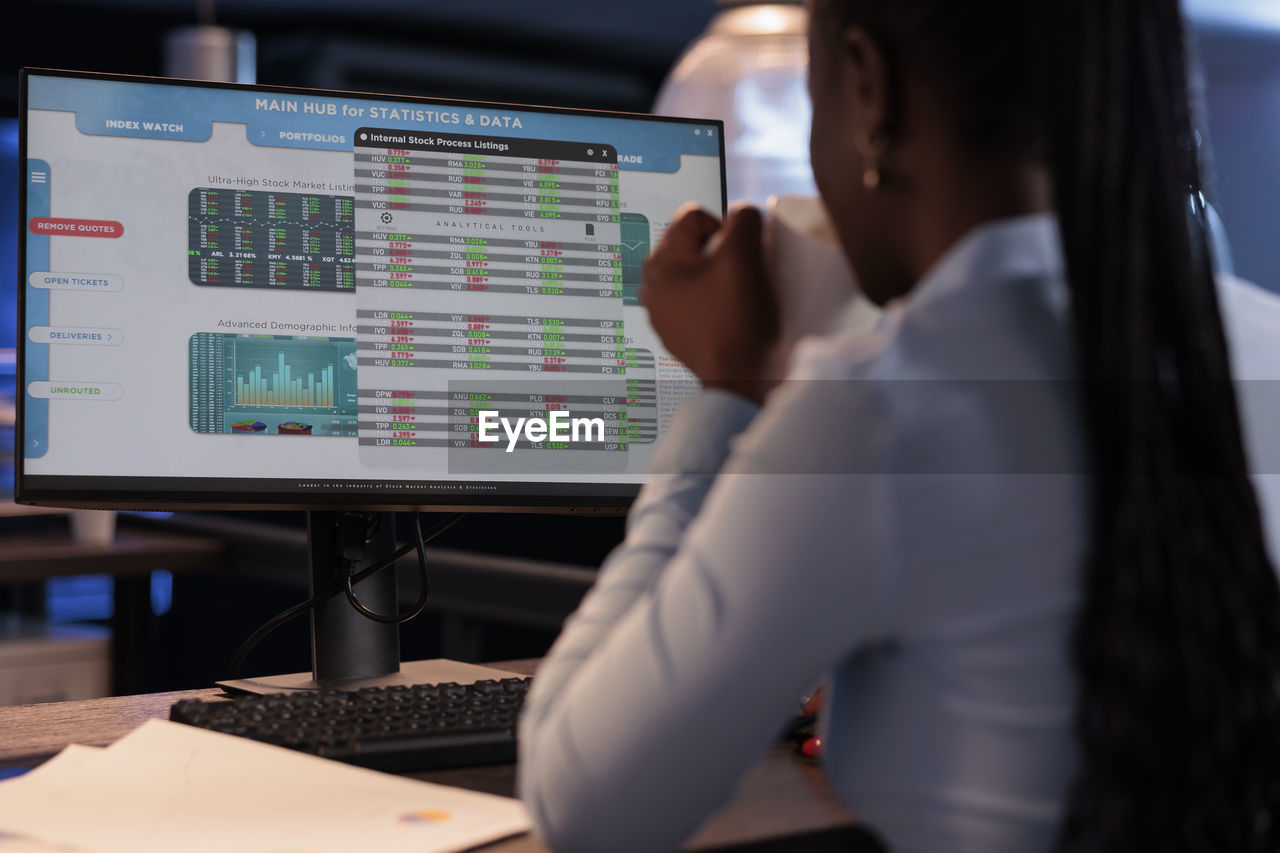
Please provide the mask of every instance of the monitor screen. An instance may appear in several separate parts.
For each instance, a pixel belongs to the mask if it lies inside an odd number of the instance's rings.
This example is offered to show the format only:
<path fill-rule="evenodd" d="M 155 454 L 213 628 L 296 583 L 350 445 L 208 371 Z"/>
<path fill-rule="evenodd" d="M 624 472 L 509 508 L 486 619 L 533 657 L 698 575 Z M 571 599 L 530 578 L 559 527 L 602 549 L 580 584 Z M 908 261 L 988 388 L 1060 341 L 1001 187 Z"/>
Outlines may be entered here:
<path fill-rule="evenodd" d="M 22 112 L 20 430 L 18 498 L 30 502 L 119 508 L 261 506 L 598 508 L 625 507 L 642 482 L 657 439 L 696 382 L 656 339 L 639 296 L 641 265 L 678 207 L 690 200 L 716 212 L 724 209 L 722 125 L 718 122 L 385 96 L 39 71 L 24 73 Z"/>

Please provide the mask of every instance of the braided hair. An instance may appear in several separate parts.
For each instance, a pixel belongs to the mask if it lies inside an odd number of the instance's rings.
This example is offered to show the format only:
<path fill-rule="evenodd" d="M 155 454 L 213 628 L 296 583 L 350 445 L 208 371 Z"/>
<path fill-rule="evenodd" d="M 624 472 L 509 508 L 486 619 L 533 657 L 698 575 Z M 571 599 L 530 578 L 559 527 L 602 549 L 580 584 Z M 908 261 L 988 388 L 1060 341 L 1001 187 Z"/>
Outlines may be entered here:
<path fill-rule="evenodd" d="M 822 0 L 845 24 L 863 27 L 881 46 L 895 78 L 908 69 L 958 107 L 951 117 L 959 143 L 992 155 L 1034 155 L 1051 168 L 1071 295 L 1081 401 L 1092 459 L 1092 540 L 1082 574 L 1083 596 L 1071 648 L 1079 688 L 1076 721 L 1079 762 L 1060 832 L 1061 851 L 1280 851 L 1280 596 L 1250 479 L 1210 257 L 1188 85 L 1186 36 L 1177 0 Z"/>

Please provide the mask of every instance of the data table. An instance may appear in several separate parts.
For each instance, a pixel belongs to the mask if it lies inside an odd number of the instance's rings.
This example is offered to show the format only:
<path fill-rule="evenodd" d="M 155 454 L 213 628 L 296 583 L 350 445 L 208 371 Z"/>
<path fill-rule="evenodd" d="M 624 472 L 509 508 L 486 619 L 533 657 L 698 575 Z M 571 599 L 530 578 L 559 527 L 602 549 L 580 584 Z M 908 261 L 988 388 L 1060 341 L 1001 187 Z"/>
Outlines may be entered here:
<path fill-rule="evenodd" d="M 231 287 L 304 289 L 350 291 L 355 287 L 354 250 L 354 198 L 343 196 L 201 187 L 192 190 L 188 197 L 188 268 L 190 280 L 197 285 Z"/>
<path fill-rule="evenodd" d="M 361 128 L 355 135 L 357 330 L 361 448 L 392 451 L 416 448 L 494 448 L 477 440 L 479 412 L 488 404 L 508 415 L 545 418 L 564 409 L 606 421 L 606 441 L 570 448 L 555 442 L 520 442 L 525 449 L 550 450 L 580 449 L 626 451 L 632 443 L 654 441 L 657 428 L 653 353 L 630 345 L 622 316 L 630 295 L 624 289 L 623 216 L 619 209 L 617 151 L 603 144 Z M 564 386 L 567 379 L 594 380 L 589 387 Z"/>

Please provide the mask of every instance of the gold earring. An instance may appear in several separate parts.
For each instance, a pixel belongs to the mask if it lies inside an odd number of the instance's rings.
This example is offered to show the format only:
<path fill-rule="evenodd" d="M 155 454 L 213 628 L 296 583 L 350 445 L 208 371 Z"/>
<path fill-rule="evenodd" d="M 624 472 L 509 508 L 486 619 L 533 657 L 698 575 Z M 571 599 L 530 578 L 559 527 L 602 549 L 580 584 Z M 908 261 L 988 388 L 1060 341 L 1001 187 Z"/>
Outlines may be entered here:
<path fill-rule="evenodd" d="M 887 149 L 887 141 L 877 134 L 874 138 L 870 132 L 863 134 L 859 134 L 855 141 L 855 145 L 863 160 L 863 172 L 862 176 L 864 187 L 869 190 L 877 190 L 882 184 L 881 161 Z"/>

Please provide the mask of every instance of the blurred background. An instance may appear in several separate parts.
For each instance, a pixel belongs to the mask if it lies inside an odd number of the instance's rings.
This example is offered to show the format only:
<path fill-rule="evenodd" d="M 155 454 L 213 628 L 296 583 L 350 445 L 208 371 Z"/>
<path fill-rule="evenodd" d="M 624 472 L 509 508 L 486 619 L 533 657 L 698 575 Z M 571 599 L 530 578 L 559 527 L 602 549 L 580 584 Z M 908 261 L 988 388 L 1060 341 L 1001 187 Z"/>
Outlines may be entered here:
<path fill-rule="evenodd" d="M 709 117 L 725 120 L 730 198 L 763 202 L 772 193 L 813 192 L 807 162 L 808 107 L 804 94 L 804 9 L 800 4 L 674 0 L 610 3 L 575 0 L 365 0 L 358 4 L 332 0 L 9 0 L 0 82 L 0 492 L 11 484 L 16 281 L 18 68 L 25 66 L 231 80 L 306 87 Z M 137 516 L 121 519 L 121 530 L 173 529 L 222 542 L 216 569 L 148 569 L 128 582 L 92 571 L 94 551 L 39 578 L 39 550 L 20 571 L 0 568 L 0 684 L 28 685 L 0 695 L 0 703 L 60 699 L 96 693 L 197 687 L 221 677 L 239 642 L 264 620 L 305 596 L 303 514 L 283 512 L 172 518 Z M 403 629 L 405 659 L 438 655 L 484 660 L 541 655 L 588 584 L 594 568 L 623 534 L 619 518 L 471 515 L 439 540 L 445 592 L 433 611 Z M 1204 109 L 1202 135 L 1213 159 L 1209 197 L 1220 220 L 1219 265 L 1276 292 L 1280 287 L 1280 3 L 1275 0 L 1185 0 L 1195 37 Z M 309 667 L 305 620 L 297 620 L 264 643 L 249 669 L 256 672 L 300 671 Z M 0 515 L 0 552 L 17 553 L 11 543 L 50 543 L 67 539 L 67 515 Z"/>

